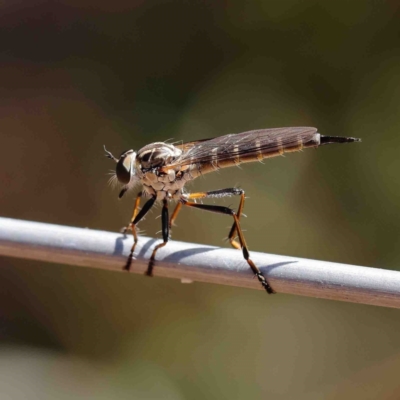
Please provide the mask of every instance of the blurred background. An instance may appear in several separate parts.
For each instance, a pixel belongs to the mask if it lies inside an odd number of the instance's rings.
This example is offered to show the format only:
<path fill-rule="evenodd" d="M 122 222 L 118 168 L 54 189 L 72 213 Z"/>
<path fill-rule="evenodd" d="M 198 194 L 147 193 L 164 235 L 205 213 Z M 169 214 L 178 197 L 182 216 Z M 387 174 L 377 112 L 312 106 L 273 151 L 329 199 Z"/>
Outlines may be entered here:
<path fill-rule="evenodd" d="M 396 1 L 205 1 L 97 1 L 91 0 L 37 1 L 22 0 L 0 4 L 1 51 L 0 120 L 0 146 L 1 216 L 117 232 L 130 218 L 134 197 L 133 193 L 118 201 L 118 191 L 108 187 L 108 173 L 115 165 L 104 157 L 103 144 L 115 154 L 156 141 L 171 139 L 187 141 L 260 128 L 291 126 L 316 126 L 322 134 L 361 137 L 362 144 L 334 145 L 277 158 L 205 176 L 188 187 L 191 191 L 211 190 L 237 185 L 245 188 L 248 198 L 243 224 L 251 250 L 389 269 L 400 268 L 399 172 L 400 168 L 400 3 Z M 260 291 L 197 283 L 182 286 L 179 281 L 12 259 L 0 258 L 0 296 L 1 300 L 0 399 L 59 399 L 82 398 L 105 399 L 244 399 L 399 399 L 400 393 L 398 374 L 400 366 L 400 313 L 396 310 L 279 294 L 271 297 Z M 172 239 L 224 246 L 231 222 L 222 216 L 211 217 L 197 210 L 184 209 L 179 217 Z M 160 229 L 159 209 L 155 209 L 139 227 L 148 235 L 155 237 Z M 220 202 L 232 206 L 237 199 Z"/>

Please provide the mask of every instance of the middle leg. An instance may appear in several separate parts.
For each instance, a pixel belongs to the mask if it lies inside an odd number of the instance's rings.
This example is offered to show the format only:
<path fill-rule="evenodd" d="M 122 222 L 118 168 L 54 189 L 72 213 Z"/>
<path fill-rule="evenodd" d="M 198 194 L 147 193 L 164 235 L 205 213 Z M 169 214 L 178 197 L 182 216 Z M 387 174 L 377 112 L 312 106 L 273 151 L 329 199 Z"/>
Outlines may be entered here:
<path fill-rule="evenodd" d="M 155 261 L 155 257 L 158 250 L 166 245 L 169 239 L 170 224 L 169 219 L 168 205 L 168 201 L 167 199 L 163 199 L 163 205 L 161 214 L 162 228 L 162 232 L 163 242 L 159 244 L 154 248 L 151 256 L 149 262 L 148 267 L 146 273 L 147 276 L 152 276 Z M 175 210 L 174 214 L 177 211 Z"/>

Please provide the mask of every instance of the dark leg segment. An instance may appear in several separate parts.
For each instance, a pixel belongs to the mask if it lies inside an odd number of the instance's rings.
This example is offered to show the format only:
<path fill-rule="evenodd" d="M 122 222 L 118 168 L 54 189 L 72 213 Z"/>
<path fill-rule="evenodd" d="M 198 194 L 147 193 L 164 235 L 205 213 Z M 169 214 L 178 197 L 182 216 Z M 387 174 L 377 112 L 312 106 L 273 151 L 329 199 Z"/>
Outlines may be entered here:
<path fill-rule="evenodd" d="M 255 275 L 266 291 L 270 294 L 275 293 L 259 269 L 250 258 L 248 247 L 245 240 L 243 233 L 240 226 L 239 218 L 235 212 L 231 209 L 227 207 L 214 205 L 207 205 L 190 202 L 183 200 L 183 205 L 208 211 L 232 216 L 234 220 L 234 225 L 231 231 L 230 235 L 237 232 L 239 240 L 240 245 L 236 244 L 242 249 L 243 256 L 249 265 Z"/>
<path fill-rule="evenodd" d="M 152 273 L 154 265 L 156 253 L 158 250 L 166 245 L 169 239 L 169 231 L 170 227 L 169 223 L 168 202 L 165 198 L 163 201 L 163 206 L 161 214 L 162 228 L 163 243 L 158 244 L 154 249 L 151 256 L 146 273 L 146 275 L 151 276 L 152 276 Z M 177 212 L 175 208 L 174 214 L 176 212 Z"/>
<path fill-rule="evenodd" d="M 140 192 L 137 197 L 134 208 L 133 215 L 131 222 L 128 227 L 124 228 L 123 233 L 124 233 L 128 230 L 132 230 L 132 234 L 134 239 L 134 243 L 133 244 L 124 269 L 125 270 L 129 271 L 132 261 L 135 248 L 138 241 L 138 237 L 137 233 L 136 228 L 137 223 L 140 222 L 152 207 L 156 201 L 156 197 L 153 197 L 148 200 L 140 211 L 139 210 L 140 199 L 142 195 L 142 192 Z"/>

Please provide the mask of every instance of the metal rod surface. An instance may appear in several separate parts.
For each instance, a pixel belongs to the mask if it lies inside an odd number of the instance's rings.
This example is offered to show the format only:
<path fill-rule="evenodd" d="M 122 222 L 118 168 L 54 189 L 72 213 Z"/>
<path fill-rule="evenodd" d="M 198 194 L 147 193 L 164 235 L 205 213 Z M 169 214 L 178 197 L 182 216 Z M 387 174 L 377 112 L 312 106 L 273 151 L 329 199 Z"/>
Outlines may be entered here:
<path fill-rule="evenodd" d="M 251 252 L 251 256 L 277 293 L 286 293 L 373 305 L 400 308 L 400 272 L 284 256 Z M 131 235 L 123 236 L 122 234 L 4 218 L 0 218 L 0 255 L 21 258 L 110 270 L 126 273 L 123 269 L 132 243 Z M 239 251 L 189 243 L 172 241 L 157 253 L 157 260 L 153 271 L 155 276 L 214 283 L 264 290 L 256 279 Z M 159 239 L 141 237 L 135 252 L 136 260 L 132 263 L 131 272 L 142 274 L 146 271 L 151 251 Z"/>

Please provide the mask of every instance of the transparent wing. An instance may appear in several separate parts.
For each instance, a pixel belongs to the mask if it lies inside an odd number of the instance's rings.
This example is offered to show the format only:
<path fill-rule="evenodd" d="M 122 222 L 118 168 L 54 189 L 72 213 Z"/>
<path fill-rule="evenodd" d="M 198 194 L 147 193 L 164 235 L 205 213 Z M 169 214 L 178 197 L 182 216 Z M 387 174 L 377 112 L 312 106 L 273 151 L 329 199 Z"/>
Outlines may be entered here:
<path fill-rule="evenodd" d="M 269 154 L 274 155 L 281 150 L 297 147 L 301 144 L 305 144 L 313 139 L 318 129 L 311 127 L 290 127 L 286 128 L 279 128 L 256 130 L 235 134 L 230 134 L 214 138 L 185 143 L 175 146 L 183 150 L 183 154 L 171 164 L 166 166 L 167 168 L 179 165 L 186 165 L 198 163 L 207 163 L 215 161 L 215 157 L 220 161 L 228 160 L 232 158 L 244 156 L 250 157 L 262 154 L 262 158 L 267 158 Z"/>

